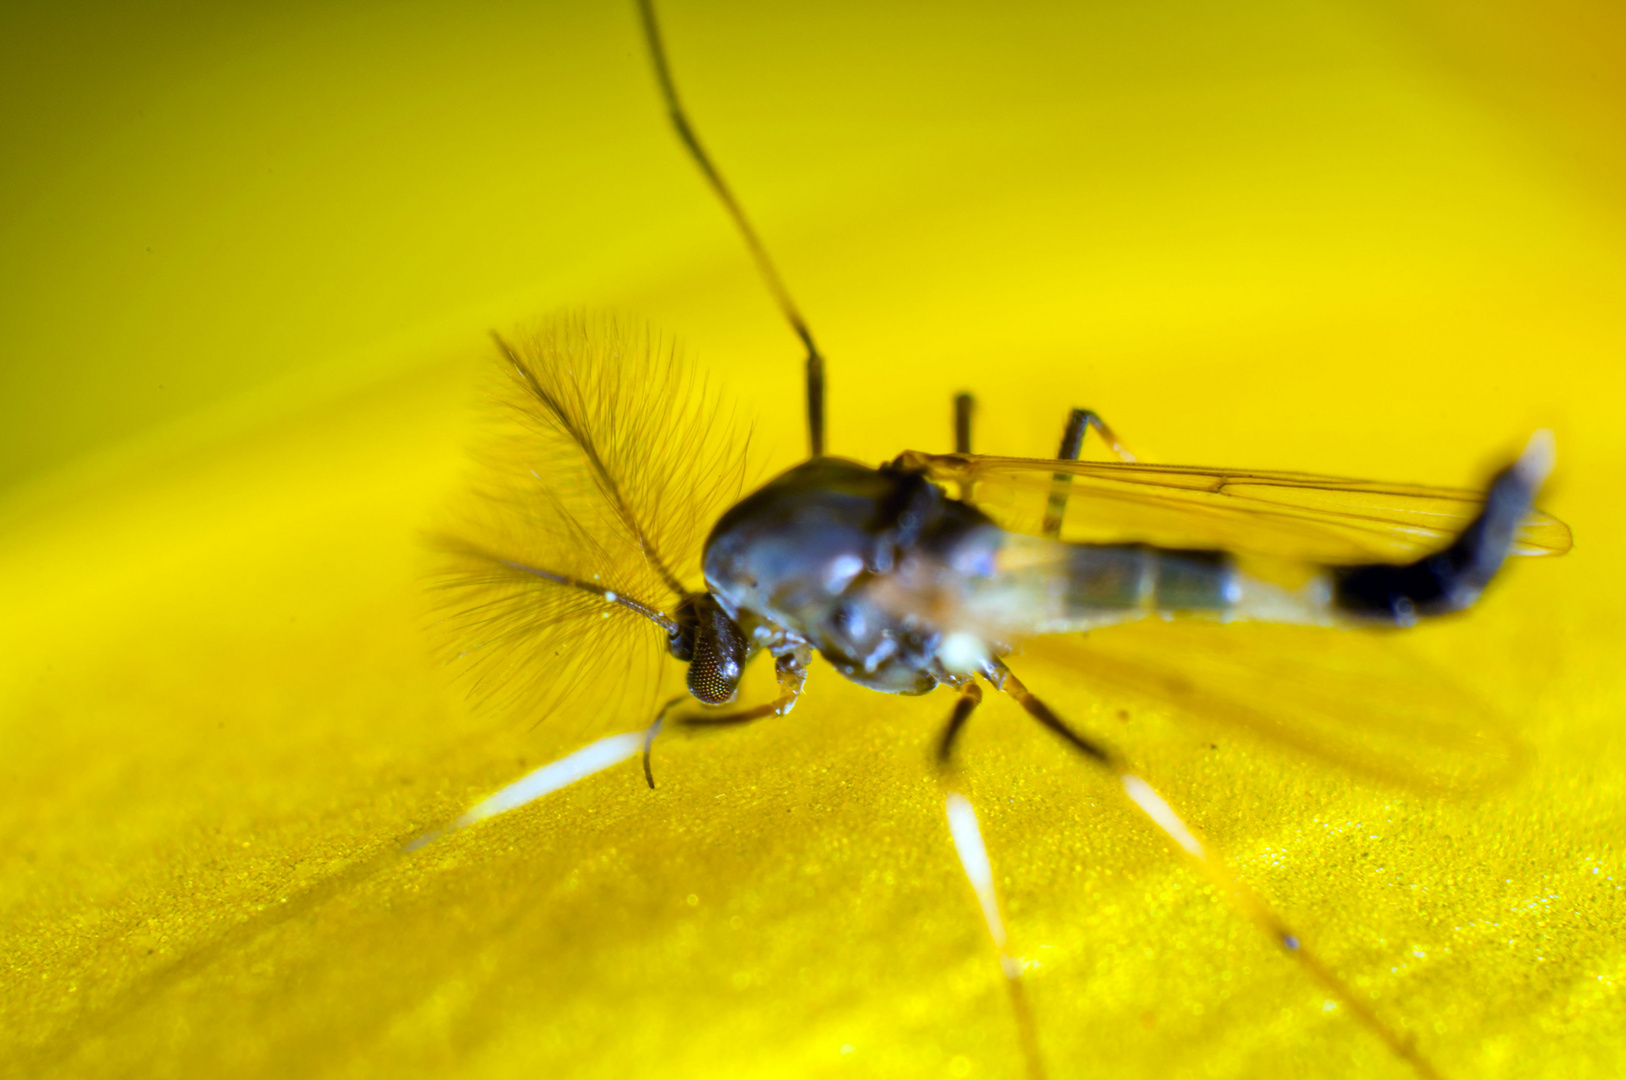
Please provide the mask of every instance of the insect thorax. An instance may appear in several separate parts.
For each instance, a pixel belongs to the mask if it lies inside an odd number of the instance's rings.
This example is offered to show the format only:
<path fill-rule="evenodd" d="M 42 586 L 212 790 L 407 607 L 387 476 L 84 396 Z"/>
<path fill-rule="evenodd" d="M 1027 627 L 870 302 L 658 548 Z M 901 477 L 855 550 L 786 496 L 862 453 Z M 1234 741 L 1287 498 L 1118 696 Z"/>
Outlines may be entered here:
<path fill-rule="evenodd" d="M 821 456 L 787 471 L 737 504 L 718 521 L 705 546 L 704 571 L 711 592 L 760 646 L 771 648 L 790 641 L 807 642 L 853 682 L 884 692 L 914 694 L 927 692 L 949 675 L 939 660 L 945 634 L 931 614 L 931 596 L 990 570 L 1004 533 L 976 508 L 954 499 L 922 475 L 888 465 L 877 469 L 843 459 Z"/>

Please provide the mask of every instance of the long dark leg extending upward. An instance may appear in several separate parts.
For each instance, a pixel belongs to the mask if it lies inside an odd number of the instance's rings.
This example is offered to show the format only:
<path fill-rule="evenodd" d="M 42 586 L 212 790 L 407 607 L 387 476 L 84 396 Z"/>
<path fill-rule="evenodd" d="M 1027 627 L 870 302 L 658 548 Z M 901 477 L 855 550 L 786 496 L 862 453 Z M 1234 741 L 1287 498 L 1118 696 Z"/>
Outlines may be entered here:
<path fill-rule="evenodd" d="M 1074 407 L 1064 428 L 1056 460 L 1077 461 L 1081 454 L 1085 435 L 1090 428 L 1094 428 L 1118 460 L 1133 464 L 1137 459 L 1095 411 Z M 1058 472 L 1053 477 L 1053 483 L 1042 528 L 1043 535 L 1054 538 L 1059 536 L 1071 483 L 1070 474 Z"/>
<path fill-rule="evenodd" d="M 704 148 L 680 100 L 670 68 L 654 10 L 653 0 L 637 0 L 651 59 L 669 117 L 679 137 L 740 233 L 760 274 L 782 312 L 806 350 L 805 373 L 810 450 L 811 457 L 823 456 L 825 447 L 825 383 L 824 362 L 806 322 L 791 297 L 768 253 L 718 168 Z"/>
<path fill-rule="evenodd" d="M 1136 457 L 1097 413 L 1090 409 L 1073 408 L 1066 423 L 1057 457 L 1062 460 L 1078 460 L 1081 454 L 1084 439 L 1088 429 L 1093 428 L 1106 443 L 1109 449 L 1120 461 L 1131 463 L 1137 461 Z"/>
<path fill-rule="evenodd" d="M 972 452 L 972 425 L 974 406 L 974 399 L 971 394 L 962 392 L 954 398 L 955 453 L 968 454 Z"/>
<path fill-rule="evenodd" d="M 1436 1080 L 1438 1073 L 1417 1050 L 1410 1039 L 1381 1020 L 1366 1001 L 1304 946 L 1298 934 L 1255 892 L 1230 872 L 1221 859 L 1209 851 L 1170 805 L 1144 779 L 1128 771 L 1115 755 L 1073 731 L 996 660 L 989 665 L 984 676 L 995 688 L 1014 697 L 1028 713 L 1090 759 L 1116 776 L 1128 800 L 1201 867 L 1209 878 L 1242 914 L 1267 934 L 1360 1023 L 1379 1038 L 1421 1077 Z"/>

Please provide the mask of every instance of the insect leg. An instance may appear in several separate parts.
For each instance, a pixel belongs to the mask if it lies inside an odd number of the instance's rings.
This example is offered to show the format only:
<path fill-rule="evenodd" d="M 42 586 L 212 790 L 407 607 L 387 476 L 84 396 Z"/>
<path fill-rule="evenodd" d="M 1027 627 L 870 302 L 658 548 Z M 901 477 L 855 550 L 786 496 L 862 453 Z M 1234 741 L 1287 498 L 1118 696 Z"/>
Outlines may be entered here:
<path fill-rule="evenodd" d="M 646 731 L 635 731 L 605 737 L 562 758 L 541 766 L 474 805 L 444 828 L 427 831 L 407 844 L 406 851 L 417 850 L 450 831 L 468 826 L 533 802 L 636 755 L 645 742 Z"/>
<path fill-rule="evenodd" d="M 676 723 L 685 727 L 733 726 L 776 715 L 781 715 L 792 707 L 796 699 L 791 695 L 782 695 L 773 701 L 749 708 L 719 714 L 699 713 L 677 718 Z"/>
<path fill-rule="evenodd" d="M 760 274 L 780 309 L 806 350 L 805 373 L 810 449 L 812 458 L 823 456 L 825 441 L 825 389 L 824 360 L 814 342 L 810 330 L 791 297 L 768 253 L 722 175 L 704 148 L 679 98 L 655 14 L 653 0 L 637 0 L 654 71 L 674 129 L 739 232 Z"/>
<path fill-rule="evenodd" d="M 1057 457 L 1061 460 L 1078 460 L 1088 428 L 1093 428 L 1107 444 L 1109 449 L 1121 462 L 1132 463 L 1139 460 L 1096 412 L 1087 409 L 1073 408 L 1065 426 Z"/>
<path fill-rule="evenodd" d="M 787 714 L 794 706 L 805 684 L 807 667 L 812 652 L 808 646 L 799 645 L 776 657 L 776 674 L 780 688 L 780 695 L 773 701 L 751 708 L 718 714 L 699 713 L 677 718 L 677 723 L 686 727 L 727 726 L 746 723 L 770 716 Z"/>
<path fill-rule="evenodd" d="M 984 675 L 995 689 L 1012 697 L 1042 725 L 1059 736 L 1081 754 L 1099 764 L 1116 771 L 1120 765 L 1117 755 L 1103 746 L 1093 742 L 1076 732 L 1028 690 L 1000 660 L 994 659 L 986 667 Z"/>
<path fill-rule="evenodd" d="M 1394 1053 L 1427 1080 L 1439 1080 L 1439 1073 L 1418 1051 L 1412 1040 L 1387 1025 L 1347 983 L 1304 946 L 1298 934 L 1255 892 L 1237 878 L 1221 860 L 1210 853 L 1170 806 L 1143 778 L 1127 772 L 1118 773 L 1126 795 L 1157 826 L 1200 865 L 1210 879 L 1246 917 L 1278 943 L 1319 984 L 1369 1030 L 1379 1037 Z"/>
<path fill-rule="evenodd" d="M 654 741 L 661 731 L 667 714 L 671 709 L 684 700 L 684 696 L 678 696 L 667 701 L 658 712 L 655 719 L 645 731 L 642 750 L 642 763 L 647 785 L 652 790 L 656 787 L 653 778 L 651 755 Z"/>
<path fill-rule="evenodd" d="M 996 688 L 1014 697 L 1031 715 L 1090 758 L 1116 774 L 1128 799 L 1188 855 L 1243 915 L 1274 940 L 1320 985 L 1425 1080 L 1438 1080 L 1439 1074 L 1408 1039 L 1382 1021 L 1362 998 L 1304 945 L 1298 934 L 1255 892 L 1234 875 L 1220 858 L 1209 852 L 1164 798 L 1140 777 L 1128 771 L 1116 756 L 1079 736 L 1027 690 L 1002 662 L 993 660 L 984 674 Z"/>
<path fill-rule="evenodd" d="M 951 765 L 954 746 L 961 731 L 973 712 L 982 701 L 982 692 L 975 682 L 968 680 L 960 689 L 960 693 L 950 717 L 940 737 L 936 754 L 938 765 L 945 769 Z"/>
<path fill-rule="evenodd" d="M 1057 460 L 1074 461 L 1079 460 L 1086 432 L 1093 427 L 1119 460 L 1128 463 L 1137 461 L 1136 457 L 1123 443 L 1108 425 L 1093 410 L 1074 408 L 1069 415 L 1057 454 Z M 1053 483 L 1042 528 L 1043 535 L 1054 538 L 1059 536 L 1071 482 L 1070 474 L 1056 473 L 1053 477 Z"/>
<path fill-rule="evenodd" d="M 955 454 L 968 454 L 972 452 L 972 420 L 975 400 L 971 394 L 962 392 L 954 397 Z"/>
<path fill-rule="evenodd" d="M 999 954 L 1002 971 L 1011 1000 L 1030 1080 L 1043 1080 L 1045 1072 L 1039 1050 L 1036 1027 L 1021 979 L 1022 963 L 1009 953 L 990 861 L 974 809 L 967 798 L 950 790 L 945 801 L 949 830 L 963 870 L 978 899 L 988 931 Z"/>

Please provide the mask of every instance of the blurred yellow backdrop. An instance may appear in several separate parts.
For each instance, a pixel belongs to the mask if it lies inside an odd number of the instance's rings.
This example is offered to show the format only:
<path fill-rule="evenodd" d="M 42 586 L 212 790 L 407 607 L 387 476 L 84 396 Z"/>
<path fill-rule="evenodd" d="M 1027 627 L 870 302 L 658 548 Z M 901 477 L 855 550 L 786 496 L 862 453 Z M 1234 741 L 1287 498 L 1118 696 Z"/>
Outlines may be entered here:
<path fill-rule="evenodd" d="M 880 698 L 820 668 L 793 716 L 723 737 L 669 743 L 655 794 L 629 767 L 405 858 L 397 842 L 595 732 L 640 723 L 638 710 L 527 722 L 471 710 L 431 654 L 418 535 L 461 490 L 487 331 L 564 307 L 613 308 L 678 335 L 754 424 L 765 469 L 802 451 L 797 350 L 662 119 L 629 4 L 352 5 L 219 8 L 10 5 L 3 15 L 0 325 L 0 761 L 0 1069 L 18 1075 L 1020 1075 L 1021 1061 L 991 953 L 949 848 L 925 751 L 947 702 Z M 1027 680 L 1076 719 L 1110 736 L 1447 1076 L 1613 1076 L 1626 1062 L 1620 1008 L 1625 748 L 1621 725 L 1623 225 L 1626 24 L 1610 4 L 1319 3 L 1022 5 L 730 4 L 672 0 L 663 8 L 676 70 L 703 132 L 757 219 L 831 359 L 831 448 L 866 461 L 947 444 L 951 393 L 976 389 L 982 449 L 1043 454 L 1070 404 L 1094 406 L 1150 457 L 1475 485 L 1537 425 L 1556 429 L 1561 467 L 1547 505 L 1577 530 L 1570 557 L 1518 564 L 1479 610 L 1409 640 L 1504 711 L 1530 748 L 1525 776 L 1487 799 L 1443 803 L 1141 712 L 1127 725 L 1077 675 L 1034 668 Z M 1054 1074 L 1406 1076 L 1081 767 L 998 702 L 967 737 L 966 755 Z"/>

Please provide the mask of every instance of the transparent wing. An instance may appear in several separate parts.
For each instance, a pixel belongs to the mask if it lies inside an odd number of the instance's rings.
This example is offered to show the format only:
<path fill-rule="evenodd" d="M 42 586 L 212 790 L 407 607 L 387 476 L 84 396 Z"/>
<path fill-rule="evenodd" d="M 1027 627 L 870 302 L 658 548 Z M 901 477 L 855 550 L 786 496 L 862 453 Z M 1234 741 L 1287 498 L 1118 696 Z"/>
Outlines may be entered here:
<path fill-rule="evenodd" d="M 975 504 L 1009 530 L 1038 536 L 1055 492 L 1067 493 L 1060 538 L 1079 543 L 1142 542 L 1170 548 L 1211 548 L 1326 565 L 1405 561 L 1440 548 L 1475 517 L 1485 501 L 1480 491 L 1353 480 L 1299 473 L 1232 470 L 1182 466 L 1035 460 L 959 454 L 936 455 L 910 451 L 899 459 Z M 1572 540 L 1567 525 L 1538 510 L 1529 516 L 1515 542 L 1515 555 L 1556 555 L 1569 550 Z"/>
<path fill-rule="evenodd" d="M 1415 789 L 1438 792 L 1467 792 L 1495 785 L 1511 776 L 1526 756 L 1506 719 L 1442 672 L 1399 648 L 1381 631 L 1184 620 L 1149 620 L 1075 635 L 1037 639 L 1028 644 L 1027 656 L 1047 667 L 1058 668 L 1110 698 L 1170 709 L 1188 720 L 1240 732 L 1330 761 L 1359 773 Z"/>
<path fill-rule="evenodd" d="M 592 681 L 600 694 L 649 684 L 665 650 L 665 631 L 632 607 L 605 599 L 606 592 L 658 615 L 669 614 L 684 591 L 699 585 L 703 532 L 741 492 L 745 478 L 745 442 L 672 345 L 608 319 L 572 315 L 549 320 L 527 334 L 498 341 L 500 372 L 468 494 L 432 541 L 441 557 L 434 576 L 452 653 L 465 661 L 476 695 L 540 718 Z"/>

